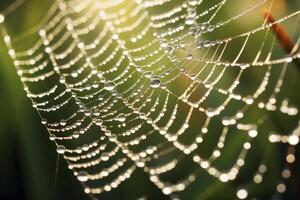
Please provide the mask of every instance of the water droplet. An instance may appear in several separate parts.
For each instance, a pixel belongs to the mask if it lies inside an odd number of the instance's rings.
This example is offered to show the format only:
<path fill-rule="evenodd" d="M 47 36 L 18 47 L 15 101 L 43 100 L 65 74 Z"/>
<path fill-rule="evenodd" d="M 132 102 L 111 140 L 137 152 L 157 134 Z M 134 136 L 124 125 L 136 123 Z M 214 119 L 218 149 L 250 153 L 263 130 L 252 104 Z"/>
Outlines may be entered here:
<path fill-rule="evenodd" d="M 74 137 L 72 138 L 78 138 L 79 136 L 79 132 L 77 131 L 75 131 L 72 136 Z"/>
<path fill-rule="evenodd" d="M 123 122 L 126 120 L 126 117 L 124 113 L 122 113 L 118 115 L 115 119 L 116 121 Z"/>
<path fill-rule="evenodd" d="M 190 6 L 187 10 L 187 15 L 190 17 L 196 17 L 197 13 L 195 9 L 191 7 Z"/>
<path fill-rule="evenodd" d="M 226 117 L 228 116 L 222 118 L 222 124 L 225 126 L 234 125 L 236 123 L 236 119 L 231 117 Z"/>
<path fill-rule="evenodd" d="M 165 184 L 165 185 L 162 190 L 162 192 L 166 195 L 170 195 L 172 193 L 172 189 L 170 185 L 171 184 Z"/>
<path fill-rule="evenodd" d="M 205 47 L 210 47 L 211 46 L 211 42 L 209 41 L 205 41 L 203 45 Z"/>
<path fill-rule="evenodd" d="M 88 179 L 88 173 L 85 171 L 79 171 L 77 174 L 77 179 L 81 182 L 86 182 Z"/>
<path fill-rule="evenodd" d="M 58 145 L 56 150 L 58 154 L 64 154 L 66 150 L 64 146 L 62 145 Z"/>
<path fill-rule="evenodd" d="M 236 114 L 236 118 L 240 119 L 244 117 L 244 113 L 242 111 L 238 111 Z"/>
<path fill-rule="evenodd" d="M 63 84 L 66 82 L 64 77 L 60 77 L 59 82 Z"/>
<path fill-rule="evenodd" d="M 54 134 L 50 134 L 49 139 L 52 141 L 54 141 L 56 138 Z"/>
<path fill-rule="evenodd" d="M 196 80 L 197 77 L 196 74 L 191 74 L 190 76 L 191 80 Z"/>
<path fill-rule="evenodd" d="M 148 71 L 144 73 L 144 76 L 147 78 L 151 78 L 152 76 L 152 72 Z"/>
<path fill-rule="evenodd" d="M 101 101 L 104 99 L 103 95 L 99 95 L 98 100 Z"/>
<path fill-rule="evenodd" d="M 181 48 L 184 48 L 188 45 L 184 42 L 181 42 L 180 45 Z"/>
<path fill-rule="evenodd" d="M 67 123 L 68 122 L 64 119 L 63 118 L 60 122 L 61 127 L 62 126 L 65 126 Z"/>
<path fill-rule="evenodd" d="M 203 22 L 205 23 L 200 24 L 199 29 L 200 27 L 200 30 L 204 31 L 209 27 L 209 23 L 207 22 Z"/>
<path fill-rule="evenodd" d="M 106 81 L 104 88 L 109 91 L 113 91 L 114 90 L 116 86 L 115 86 L 114 82 L 110 81 L 108 81 L 107 83 Z"/>
<path fill-rule="evenodd" d="M 194 17 L 188 16 L 187 17 L 185 21 L 186 26 L 187 25 L 191 25 L 195 23 L 195 21 Z"/>
<path fill-rule="evenodd" d="M 215 27 L 210 25 L 210 26 L 207 27 L 207 32 L 212 32 L 213 31 Z"/>
<path fill-rule="evenodd" d="M 94 121 L 95 124 L 99 126 L 101 126 L 103 122 L 101 119 L 97 118 L 95 118 Z"/>
<path fill-rule="evenodd" d="M 117 96 L 118 92 L 116 90 L 112 90 L 114 91 L 111 91 L 112 96 Z"/>
<path fill-rule="evenodd" d="M 269 99 L 269 103 L 274 104 L 276 103 L 276 98 L 273 94 Z"/>
<path fill-rule="evenodd" d="M 241 69 L 245 69 L 249 67 L 251 65 L 247 64 L 241 64 L 240 67 Z"/>
<path fill-rule="evenodd" d="M 188 4 L 192 6 L 196 6 L 198 4 L 198 0 L 188 0 Z"/>
<path fill-rule="evenodd" d="M 196 46 L 199 50 L 200 49 L 203 47 L 203 42 L 201 40 L 197 40 L 196 42 Z"/>
<path fill-rule="evenodd" d="M 214 85 L 211 84 L 213 83 L 211 82 L 208 80 L 203 83 L 206 88 L 210 88 Z"/>
<path fill-rule="evenodd" d="M 165 75 L 169 75 L 171 71 L 170 70 L 166 70 L 164 73 Z"/>
<path fill-rule="evenodd" d="M 82 120 L 77 120 L 76 123 L 77 126 L 80 126 L 82 122 Z"/>
<path fill-rule="evenodd" d="M 79 75 L 78 74 L 77 71 L 73 71 L 71 74 L 72 77 L 75 78 Z"/>
<path fill-rule="evenodd" d="M 192 60 L 193 58 L 193 54 L 190 53 L 186 55 L 186 59 L 188 60 Z"/>
<path fill-rule="evenodd" d="M 44 125 L 48 124 L 47 123 L 47 119 L 46 118 L 42 118 L 41 123 Z"/>
<path fill-rule="evenodd" d="M 118 93 L 116 97 L 118 99 L 122 99 L 122 94 Z"/>
<path fill-rule="evenodd" d="M 219 111 L 216 109 L 212 108 L 208 108 L 206 111 L 206 113 L 208 117 L 212 117 L 219 114 Z"/>
<path fill-rule="evenodd" d="M 166 51 L 170 53 L 172 53 L 173 49 L 173 47 L 172 46 L 168 46 L 167 48 L 166 46 Z"/>
<path fill-rule="evenodd" d="M 117 140 L 117 136 L 114 134 L 113 134 L 109 136 L 109 140 L 112 142 L 115 142 Z"/>
<path fill-rule="evenodd" d="M 103 77 L 103 72 L 97 72 L 97 74 L 98 78 L 102 79 Z"/>
<path fill-rule="evenodd" d="M 238 198 L 239 199 L 246 199 L 248 195 L 248 194 L 247 190 L 243 189 L 241 189 L 237 191 L 236 195 Z"/>
<path fill-rule="evenodd" d="M 105 161 L 109 160 L 109 154 L 105 152 L 101 154 L 101 160 Z"/>
<path fill-rule="evenodd" d="M 93 110 L 93 115 L 95 116 L 99 116 L 100 114 L 100 110 L 96 108 L 96 109 Z"/>
<path fill-rule="evenodd" d="M 92 110 L 90 109 L 85 109 L 84 114 L 86 116 L 91 116 L 92 112 Z"/>
<path fill-rule="evenodd" d="M 82 149 L 79 147 L 78 146 L 75 150 L 75 152 L 79 154 L 82 153 Z"/>
<path fill-rule="evenodd" d="M 150 87 L 155 88 L 156 88 L 160 87 L 161 83 L 161 81 L 157 78 L 153 78 L 150 83 Z"/>
<path fill-rule="evenodd" d="M 1 14 L 0 15 L 0 24 L 4 22 L 5 20 L 5 16 Z"/>
<path fill-rule="evenodd" d="M 85 144 L 82 146 L 82 150 L 84 151 L 88 151 L 89 149 L 89 145 Z"/>
<path fill-rule="evenodd" d="M 190 27 L 190 30 L 189 28 L 188 34 L 194 36 L 198 33 L 198 29 L 194 27 Z"/>
<path fill-rule="evenodd" d="M 168 46 L 168 42 L 166 40 L 162 40 L 161 45 L 164 49 L 165 48 Z"/>
<path fill-rule="evenodd" d="M 144 167 L 145 165 L 145 164 L 142 160 L 138 160 L 136 163 L 137 167 Z"/>
<path fill-rule="evenodd" d="M 256 137 L 258 133 L 256 127 L 251 128 L 249 131 L 248 129 L 248 134 L 249 136 L 254 138 L 255 137 Z"/>
<path fill-rule="evenodd" d="M 253 97 L 249 95 L 250 96 L 246 96 L 244 99 L 247 105 L 248 104 L 249 105 L 253 103 L 254 101 Z"/>

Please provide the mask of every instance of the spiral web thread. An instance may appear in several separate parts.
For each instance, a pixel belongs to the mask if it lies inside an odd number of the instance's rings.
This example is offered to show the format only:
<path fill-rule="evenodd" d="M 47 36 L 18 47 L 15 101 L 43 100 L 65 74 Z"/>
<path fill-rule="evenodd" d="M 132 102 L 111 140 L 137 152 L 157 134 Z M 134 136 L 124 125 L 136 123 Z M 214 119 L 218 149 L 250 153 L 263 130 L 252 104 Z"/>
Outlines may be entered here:
<path fill-rule="evenodd" d="M 234 195 L 241 199 L 256 195 L 247 192 L 252 184 L 263 184 L 264 176 L 268 169 L 268 147 L 286 142 L 285 162 L 282 166 L 282 176 L 276 189 L 279 193 L 285 190 L 285 180 L 290 177 L 289 165 L 295 161 L 295 147 L 299 142 L 300 129 L 298 107 L 299 99 L 290 89 L 299 86 L 296 69 L 292 63 L 299 58 L 298 48 L 300 41 L 297 27 L 300 10 L 291 13 L 270 24 L 265 20 L 255 28 L 225 38 L 222 32 L 244 17 L 265 6 L 266 2 L 257 2 L 248 8 L 232 15 L 227 19 L 218 18 L 223 8 L 234 3 L 228 0 L 219 1 L 197 0 L 181 1 L 161 0 L 157 1 L 127 0 L 102 1 L 56 0 L 39 25 L 24 36 L 11 38 L 5 26 L 7 16 L 0 16 L 2 35 L 27 95 L 38 112 L 49 133 L 50 140 L 55 142 L 58 153 L 63 155 L 70 169 L 82 184 L 85 192 L 94 198 L 120 187 L 140 168 L 148 179 L 164 194 L 174 199 L 179 199 L 191 194 L 195 196 L 208 188 L 198 185 L 207 181 L 208 186 L 214 182 L 234 182 L 247 164 L 247 157 L 255 156 L 255 150 L 260 151 L 259 161 L 249 179 L 235 186 Z M 274 53 L 278 42 L 271 30 L 272 25 L 292 21 L 295 25 L 295 34 L 296 42 L 290 55 Z M 289 123 L 284 124 L 287 128 L 284 134 L 272 123 L 272 115 L 279 115 L 284 119 L 288 119 Z M 27 49 L 21 49 L 21 42 L 30 36 L 36 41 Z M 255 47 L 250 54 L 248 47 L 252 43 Z M 190 169 L 183 172 L 179 170 L 183 166 Z M 11 15 L 18 11 L 12 9 Z"/>

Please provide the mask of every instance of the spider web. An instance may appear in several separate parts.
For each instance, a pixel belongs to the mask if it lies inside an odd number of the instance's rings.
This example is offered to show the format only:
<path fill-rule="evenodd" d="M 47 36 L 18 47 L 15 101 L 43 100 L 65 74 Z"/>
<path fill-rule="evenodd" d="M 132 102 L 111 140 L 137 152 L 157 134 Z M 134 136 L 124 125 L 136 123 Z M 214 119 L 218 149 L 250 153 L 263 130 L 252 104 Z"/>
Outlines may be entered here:
<path fill-rule="evenodd" d="M 99 0 L 71 0 L 67 1 L 57 0 L 53 4 L 39 25 L 22 36 L 11 37 L 5 27 L 7 16 L 1 15 L 2 24 L 1 29 L 4 40 L 28 96 L 32 101 L 49 133 L 49 137 L 57 146 L 57 153 L 62 155 L 90 198 L 95 198 L 121 187 L 125 182 L 135 178 L 141 171 L 148 180 L 165 195 L 172 199 L 205 198 L 205 191 L 216 183 L 231 183 L 235 186 L 231 194 L 241 199 L 255 197 L 256 193 L 251 188 L 252 183 L 261 184 L 269 167 L 271 151 L 276 143 L 286 143 L 285 161 L 281 168 L 282 174 L 276 190 L 280 193 L 284 192 L 284 180 L 290 177 L 289 165 L 295 161 L 295 147 L 299 142 L 300 128 L 298 107 L 299 97 L 290 89 L 299 87 L 297 70 L 293 63 L 299 59 L 298 47 L 300 42 L 297 28 L 300 10 L 295 11 L 272 23 L 265 20 L 254 27 L 237 30 L 237 23 L 266 5 L 265 1 L 254 2 L 247 8 L 228 15 L 227 19 L 220 14 L 226 7 L 238 3 L 230 0 L 217 1 L 199 0 L 179 1 L 163 0 L 158 1 L 126 0 L 103 1 Z M 273 24 L 293 22 L 296 42 L 290 55 L 275 50 L 279 48 L 276 37 L 272 32 Z M 34 38 L 30 47 L 25 50 L 21 42 L 29 37 Z M 248 179 L 241 181 L 241 173 L 252 169 L 247 175 Z M 136 191 L 143 198 L 147 199 L 147 194 L 140 194 Z M 237 31 L 231 34 L 231 28 Z M 16 13 L 14 8 L 10 15 Z"/>

